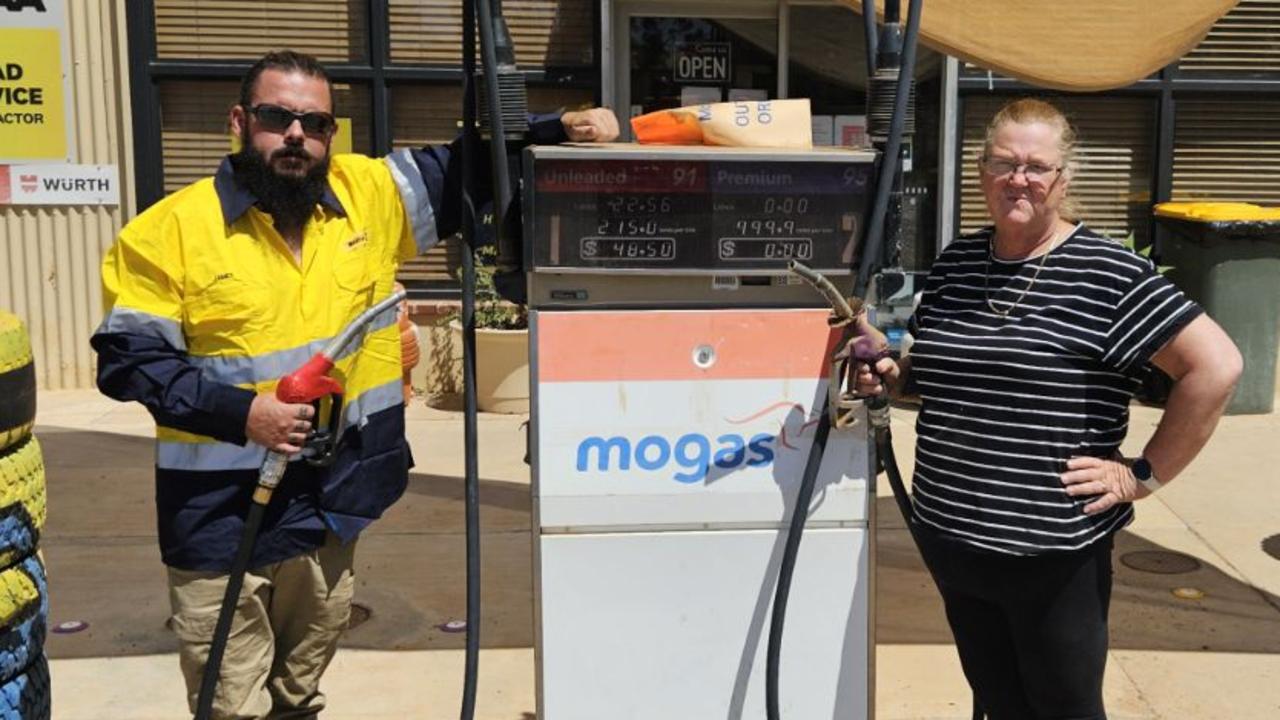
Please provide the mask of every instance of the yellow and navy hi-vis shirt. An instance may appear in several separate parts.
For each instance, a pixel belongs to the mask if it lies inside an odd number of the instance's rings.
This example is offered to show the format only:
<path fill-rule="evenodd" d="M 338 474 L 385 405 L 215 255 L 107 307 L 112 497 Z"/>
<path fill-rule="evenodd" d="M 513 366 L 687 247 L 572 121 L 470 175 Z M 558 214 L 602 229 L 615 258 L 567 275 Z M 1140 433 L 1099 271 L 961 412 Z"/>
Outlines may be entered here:
<path fill-rule="evenodd" d="M 164 563 L 186 570 L 229 569 L 266 448 L 247 442 L 244 425 L 255 393 L 272 391 L 279 378 L 297 369 L 362 311 L 391 293 L 398 261 L 423 252 L 459 229 L 461 177 L 455 145 L 397 152 L 383 160 L 344 154 L 331 158 L 327 189 L 305 228 L 300 263 L 225 160 L 216 174 L 173 193 L 127 224 L 102 264 L 106 317 L 90 341 L 99 355 L 98 386 L 109 397 L 143 402 L 157 421 L 156 492 L 160 544 Z M 295 556 L 322 544 L 326 527 L 348 541 L 403 494 L 412 460 L 405 438 L 399 333 L 393 308 L 375 320 L 360 342 L 340 357 L 333 374 L 345 388 L 340 450 L 332 466 L 321 469 L 293 461 L 266 512 L 251 564 L 255 567 Z M 564 139 L 558 115 L 534 120 L 532 139 L 548 143 Z"/>

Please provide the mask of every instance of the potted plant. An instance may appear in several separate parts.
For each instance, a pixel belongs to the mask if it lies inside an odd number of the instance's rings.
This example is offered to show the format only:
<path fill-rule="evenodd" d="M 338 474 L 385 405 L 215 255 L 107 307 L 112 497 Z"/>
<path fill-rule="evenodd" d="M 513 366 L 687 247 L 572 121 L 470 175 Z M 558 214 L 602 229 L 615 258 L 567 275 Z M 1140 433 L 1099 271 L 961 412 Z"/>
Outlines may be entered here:
<path fill-rule="evenodd" d="M 499 296 L 494 285 L 496 250 L 489 245 L 476 250 L 476 300 L 475 313 L 476 335 L 476 378 L 477 406 L 481 411 L 513 414 L 529 412 L 528 335 L 528 315 L 525 306 L 510 303 Z M 450 321 L 457 358 L 461 358 L 462 328 L 460 317 Z"/>

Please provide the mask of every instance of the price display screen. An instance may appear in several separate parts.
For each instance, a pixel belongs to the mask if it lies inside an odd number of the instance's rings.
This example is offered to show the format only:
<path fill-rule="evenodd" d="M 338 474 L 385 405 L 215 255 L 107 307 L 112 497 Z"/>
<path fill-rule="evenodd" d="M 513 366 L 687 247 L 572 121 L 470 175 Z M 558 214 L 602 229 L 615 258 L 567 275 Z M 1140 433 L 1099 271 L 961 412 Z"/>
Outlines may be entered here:
<path fill-rule="evenodd" d="M 626 159 L 538 158 L 527 181 L 525 240 L 535 269 L 579 268 L 604 270 L 671 269 L 713 272 L 782 270 L 792 258 L 829 273 L 847 271 L 852 261 L 872 185 L 873 163 L 863 160 L 835 161 L 649 158 L 640 156 Z"/>

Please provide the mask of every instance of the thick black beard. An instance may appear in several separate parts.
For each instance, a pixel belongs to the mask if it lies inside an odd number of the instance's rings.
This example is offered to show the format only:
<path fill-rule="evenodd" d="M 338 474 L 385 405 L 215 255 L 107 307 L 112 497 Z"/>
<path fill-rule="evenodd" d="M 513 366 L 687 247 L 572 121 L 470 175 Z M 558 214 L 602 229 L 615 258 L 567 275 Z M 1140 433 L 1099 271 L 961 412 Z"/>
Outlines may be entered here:
<path fill-rule="evenodd" d="M 283 234 L 303 229 L 324 193 L 329 165 L 328 155 L 300 178 L 280 175 L 270 166 L 266 158 L 246 140 L 241 150 L 230 157 L 232 168 L 238 181 L 255 195 L 262 209 L 273 217 L 277 230 Z M 310 159 L 310 154 L 298 146 L 286 146 L 274 152 L 274 157 L 294 157 Z"/>

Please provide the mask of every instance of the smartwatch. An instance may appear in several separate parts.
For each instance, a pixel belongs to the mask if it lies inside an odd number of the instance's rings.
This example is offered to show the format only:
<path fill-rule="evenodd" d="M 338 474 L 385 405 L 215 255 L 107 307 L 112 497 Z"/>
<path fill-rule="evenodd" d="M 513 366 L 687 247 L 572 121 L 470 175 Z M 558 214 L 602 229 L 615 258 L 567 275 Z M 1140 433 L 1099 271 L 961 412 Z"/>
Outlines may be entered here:
<path fill-rule="evenodd" d="M 1131 463 L 1131 472 L 1140 484 L 1144 486 L 1149 492 L 1154 493 L 1164 485 L 1156 478 L 1151 465 L 1145 457 L 1140 456 Z"/>

